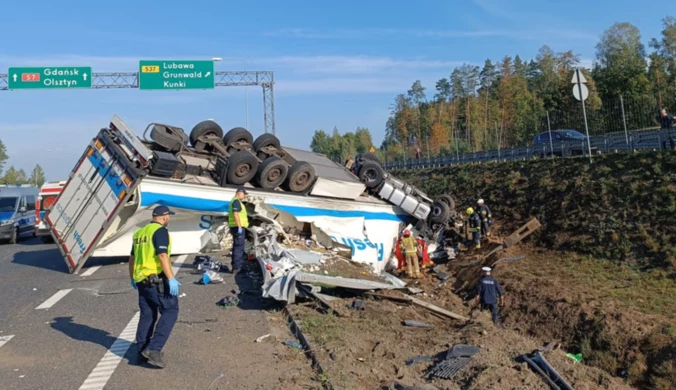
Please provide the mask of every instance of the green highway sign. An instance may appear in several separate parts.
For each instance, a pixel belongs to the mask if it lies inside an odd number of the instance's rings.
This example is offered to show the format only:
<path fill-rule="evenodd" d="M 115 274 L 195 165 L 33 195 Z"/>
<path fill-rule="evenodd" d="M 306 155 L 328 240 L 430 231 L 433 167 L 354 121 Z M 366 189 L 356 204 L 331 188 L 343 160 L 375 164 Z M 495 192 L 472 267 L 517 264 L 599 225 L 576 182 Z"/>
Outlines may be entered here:
<path fill-rule="evenodd" d="M 91 67 L 10 67 L 8 70 L 8 89 L 30 89 L 75 88 L 91 88 L 92 84 L 92 76 Z"/>
<path fill-rule="evenodd" d="M 169 60 L 165 61 L 155 60 L 145 60 L 140 62 L 139 77 L 139 89 L 144 90 L 165 90 L 188 89 L 212 89 L 215 87 L 214 64 L 213 60 Z"/>

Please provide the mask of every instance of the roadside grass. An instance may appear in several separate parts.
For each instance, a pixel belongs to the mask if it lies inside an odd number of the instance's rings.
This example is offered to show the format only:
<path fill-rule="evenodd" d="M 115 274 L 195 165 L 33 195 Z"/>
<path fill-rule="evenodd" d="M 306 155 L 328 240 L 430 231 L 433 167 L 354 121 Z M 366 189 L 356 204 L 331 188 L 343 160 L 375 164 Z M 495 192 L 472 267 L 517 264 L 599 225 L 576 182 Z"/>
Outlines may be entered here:
<path fill-rule="evenodd" d="M 326 346 L 327 343 L 339 339 L 340 335 L 341 325 L 337 322 L 335 317 L 330 315 L 316 315 L 302 318 L 300 321 L 302 330 L 306 333 L 311 336 L 314 342 L 317 346 L 322 348 Z"/>
<path fill-rule="evenodd" d="M 654 314 L 663 315 L 670 319 L 676 319 L 676 281 L 670 277 L 670 272 L 658 269 L 643 271 L 629 265 L 583 256 L 570 255 L 562 258 L 561 276 L 563 280 L 567 280 L 574 288 L 598 294 L 600 298 L 609 298 L 625 307 L 630 307 L 647 314 Z"/>

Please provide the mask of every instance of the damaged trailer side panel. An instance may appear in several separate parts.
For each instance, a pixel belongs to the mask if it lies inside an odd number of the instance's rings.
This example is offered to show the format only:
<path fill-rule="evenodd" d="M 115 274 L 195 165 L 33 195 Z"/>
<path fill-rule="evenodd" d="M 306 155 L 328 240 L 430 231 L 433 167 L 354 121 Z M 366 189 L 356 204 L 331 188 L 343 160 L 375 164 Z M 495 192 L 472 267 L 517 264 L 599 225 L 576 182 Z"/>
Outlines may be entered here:
<path fill-rule="evenodd" d="M 377 272 L 384 269 L 390 258 L 402 224 L 411 218 L 402 211 L 381 201 L 367 199 L 356 201 L 320 198 L 266 191 L 250 188 L 248 200 L 261 202 L 277 211 L 292 225 L 312 224 L 324 232 L 336 243 L 351 249 L 351 260 L 369 264 Z M 220 242 L 227 231 L 227 213 L 236 188 L 179 183 L 147 176 L 139 185 L 140 204 L 135 213 L 119 224 L 116 232 L 108 232 L 106 238 L 97 248 L 94 255 L 103 257 L 124 256 L 128 254 L 133 232 L 147 222 L 152 207 L 159 204 L 166 205 L 177 213 L 172 220 L 170 228 L 174 243 L 171 253 L 180 254 L 198 253 L 211 243 Z"/>
<path fill-rule="evenodd" d="M 124 133 L 116 130 L 120 127 L 126 128 L 119 118 L 115 117 L 110 129 L 102 129 L 87 148 L 53 206 L 45 215 L 45 219 L 71 273 L 77 273 L 98 243 L 112 220 L 133 194 L 144 172 L 132 165 L 132 161 L 148 162 L 142 157 L 147 155 L 144 151 L 138 152 L 133 149 L 133 142 L 124 139 Z"/>

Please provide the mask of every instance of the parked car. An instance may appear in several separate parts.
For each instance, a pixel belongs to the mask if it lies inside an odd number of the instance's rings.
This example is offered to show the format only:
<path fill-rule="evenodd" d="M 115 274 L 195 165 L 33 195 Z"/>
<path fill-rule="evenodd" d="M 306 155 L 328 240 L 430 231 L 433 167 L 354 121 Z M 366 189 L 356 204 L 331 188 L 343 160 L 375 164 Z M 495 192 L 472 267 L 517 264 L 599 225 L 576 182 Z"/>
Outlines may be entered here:
<path fill-rule="evenodd" d="M 553 148 L 553 154 L 557 156 L 581 155 L 584 154 L 587 148 L 586 142 L 587 136 L 579 131 L 566 129 L 560 130 L 552 130 L 551 133 Z M 535 146 L 543 145 L 546 147 L 550 147 L 550 132 L 549 131 L 538 134 L 534 139 L 532 145 Z M 592 147 L 592 153 L 598 154 L 599 152 L 598 148 Z M 547 152 L 546 155 L 551 155 L 551 152 Z M 546 153 L 542 153 L 542 157 L 544 157 Z"/>

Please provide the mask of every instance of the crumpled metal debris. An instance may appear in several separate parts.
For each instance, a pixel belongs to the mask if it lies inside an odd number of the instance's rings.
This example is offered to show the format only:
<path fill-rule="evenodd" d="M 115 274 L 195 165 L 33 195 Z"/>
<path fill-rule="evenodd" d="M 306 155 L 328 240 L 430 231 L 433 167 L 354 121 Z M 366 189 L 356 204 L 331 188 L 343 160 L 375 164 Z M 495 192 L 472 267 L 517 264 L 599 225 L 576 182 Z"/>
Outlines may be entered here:
<path fill-rule="evenodd" d="M 240 301 L 238 300 L 240 299 L 235 296 L 227 296 L 220 300 L 217 304 L 219 306 L 225 309 L 238 305 Z"/>

